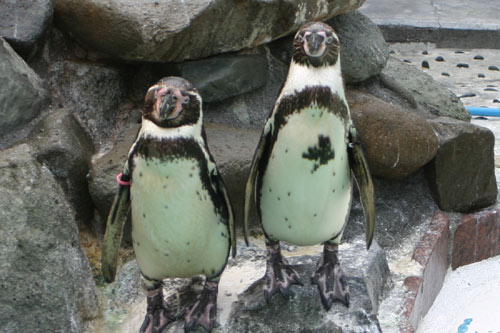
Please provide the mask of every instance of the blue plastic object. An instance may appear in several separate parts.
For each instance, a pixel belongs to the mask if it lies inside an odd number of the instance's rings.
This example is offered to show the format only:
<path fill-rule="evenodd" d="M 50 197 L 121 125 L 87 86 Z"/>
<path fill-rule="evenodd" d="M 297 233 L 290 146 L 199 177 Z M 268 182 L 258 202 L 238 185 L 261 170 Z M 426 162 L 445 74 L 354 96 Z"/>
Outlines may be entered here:
<path fill-rule="evenodd" d="M 500 108 L 494 108 L 474 107 L 466 107 L 467 111 L 469 111 L 470 114 L 474 116 L 485 116 L 500 117 Z"/>
<path fill-rule="evenodd" d="M 464 333 L 468 332 L 468 327 L 472 321 L 472 318 L 468 318 L 464 320 L 463 324 L 461 324 L 458 328 L 457 333 Z"/>

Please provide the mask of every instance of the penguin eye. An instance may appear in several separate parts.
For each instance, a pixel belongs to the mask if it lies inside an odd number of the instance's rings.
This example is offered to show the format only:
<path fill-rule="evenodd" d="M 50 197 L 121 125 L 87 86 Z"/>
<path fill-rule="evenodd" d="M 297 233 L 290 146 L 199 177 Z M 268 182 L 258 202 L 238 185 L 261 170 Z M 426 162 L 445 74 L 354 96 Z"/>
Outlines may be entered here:
<path fill-rule="evenodd" d="M 337 45 L 338 43 L 338 41 L 332 36 L 330 36 L 326 38 L 325 42 L 328 44 L 333 44 Z"/>
<path fill-rule="evenodd" d="M 182 104 L 186 104 L 188 103 L 190 99 L 189 96 L 183 96 L 182 100 L 181 101 Z"/>
<path fill-rule="evenodd" d="M 177 96 L 175 95 L 173 95 L 172 98 L 173 101 L 177 101 Z"/>

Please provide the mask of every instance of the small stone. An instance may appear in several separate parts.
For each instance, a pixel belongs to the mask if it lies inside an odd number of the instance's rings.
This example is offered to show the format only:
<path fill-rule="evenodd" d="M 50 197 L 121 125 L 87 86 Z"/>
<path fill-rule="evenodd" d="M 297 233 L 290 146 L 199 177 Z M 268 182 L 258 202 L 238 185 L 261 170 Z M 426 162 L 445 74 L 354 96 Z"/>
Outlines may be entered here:
<path fill-rule="evenodd" d="M 500 100 L 499 99 L 495 99 L 494 98 L 493 103 L 500 103 Z"/>
<path fill-rule="evenodd" d="M 465 63 L 459 63 L 458 62 L 457 67 L 462 68 L 469 68 L 469 65 Z"/>
<path fill-rule="evenodd" d="M 441 62 L 445 61 L 443 57 L 442 56 L 438 56 L 438 58 L 437 56 L 435 60 L 439 62 Z"/>
<path fill-rule="evenodd" d="M 487 87 L 497 87 L 497 86 L 492 84 L 488 84 Z"/>
<path fill-rule="evenodd" d="M 454 52 L 456 53 L 454 54 L 463 54 L 464 52 L 465 51 L 458 50 Z"/>
<path fill-rule="evenodd" d="M 494 88 L 485 88 L 484 91 L 493 91 L 498 92 L 498 90 Z"/>
<path fill-rule="evenodd" d="M 450 74 L 446 72 L 442 72 L 441 74 L 442 76 L 446 76 L 449 77 L 450 75 Z"/>
<path fill-rule="evenodd" d="M 459 97 L 459 98 L 463 98 L 474 97 L 477 95 L 473 93 L 468 93 L 460 96 Z"/>
<path fill-rule="evenodd" d="M 488 70 L 496 71 L 499 71 L 500 69 L 496 66 L 492 66 L 494 65 L 490 66 L 489 65 Z"/>
<path fill-rule="evenodd" d="M 474 60 L 484 60 L 484 57 L 480 55 L 476 55 L 474 58 Z"/>
<path fill-rule="evenodd" d="M 425 50 L 421 53 L 424 55 L 428 55 L 428 51 L 426 50 Z"/>
<path fill-rule="evenodd" d="M 411 61 L 407 59 L 404 59 L 403 62 L 407 63 L 411 63 Z"/>
<path fill-rule="evenodd" d="M 481 73 L 479 73 L 478 76 L 480 78 L 485 78 L 485 75 Z"/>
<path fill-rule="evenodd" d="M 393 50 L 390 50 L 389 53 L 390 54 L 394 54 L 397 53 Z"/>
<path fill-rule="evenodd" d="M 423 62 L 422 60 L 422 67 L 425 68 L 430 68 L 428 61 L 424 60 Z"/>

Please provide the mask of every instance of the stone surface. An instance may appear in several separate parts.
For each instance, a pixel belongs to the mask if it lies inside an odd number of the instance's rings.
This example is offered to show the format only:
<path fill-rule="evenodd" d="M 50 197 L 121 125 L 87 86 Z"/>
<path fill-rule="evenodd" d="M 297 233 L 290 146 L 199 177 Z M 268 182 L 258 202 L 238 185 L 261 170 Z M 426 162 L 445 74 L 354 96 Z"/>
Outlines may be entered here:
<path fill-rule="evenodd" d="M 386 102 L 372 95 L 365 94 L 354 90 L 347 91 L 347 96 L 354 124 L 359 132 L 364 151 L 373 176 L 390 179 L 402 179 L 414 172 L 431 160 L 435 156 L 438 146 L 438 140 L 432 128 L 425 119 L 398 106 Z"/>
<path fill-rule="evenodd" d="M 276 294 L 268 304 L 264 299 L 261 279 L 265 270 L 265 253 L 263 238 L 251 238 L 250 246 L 238 246 L 238 256 L 234 259 L 230 259 L 221 279 L 218 296 L 218 323 L 217 332 L 272 332 L 279 331 L 296 332 L 306 328 L 312 332 L 380 332 L 376 315 L 377 308 L 388 282 L 389 271 L 383 250 L 375 242 L 370 251 L 366 251 L 364 241 L 360 239 L 340 246 L 340 258 L 351 292 L 351 304 L 349 308 L 336 301 L 327 313 L 322 307 L 316 286 L 310 284 L 309 280 L 321 250 L 320 246 L 299 248 L 291 246 L 284 246 L 287 250 L 282 251 L 301 276 L 304 287 L 293 286 L 290 299 Z M 137 264 L 133 261 L 124 265 L 118 273 L 116 282 L 107 286 L 104 292 L 108 306 L 104 312 L 104 322 L 97 323 L 93 330 L 111 332 L 137 331 L 141 324 L 146 310 L 145 294 L 142 289 Z M 168 302 L 175 311 L 180 311 L 187 305 L 193 302 L 201 290 L 202 279 L 172 279 L 166 280 L 164 291 Z M 166 327 L 163 332 L 182 332 L 184 322 L 180 320 Z"/>
<path fill-rule="evenodd" d="M 434 118 L 437 116 L 444 116 L 466 121 L 470 120 L 470 115 L 463 106 L 458 97 L 441 84 L 433 80 L 431 76 L 418 69 L 391 56 L 380 76 L 380 79 L 383 85 L 397 92 L 410 102 L 415 108 L 415 112 L 426 118 Z"/>
<path fill-rule="evenodd" d="M 149 0 L 136 7 L 135 3 L 125 1 L 85 0 L 56 0 L 55 5 L 56 24 L 63 30 L 67 31 L 89 48 L 97 50 L 117 58 L 128 60 L 165 62 L 204 58 L 211 55 L 253 47 L 267 42 L 297 30 L 301 25 L 309 21 L 327 19 L 337 14 L 354 10 L 363 4 L 363 0 L 339 0 L 323 2 L 311 1 L 292 2 L 282 0 L 262 1 L 252 0 L 247 3 L 239 3 L 227 0 L 221 1 L 184 1 L 178 0 L 166 2 Z"/>
<path fill-rule="evenodd" d="M 385 66 L 389 56 L 389 52 L 388 45 L 385 41 L 380 30 L 369 18 L 357 11 L 336 16 L 327 22 L 336 30 L 340 40 L 340 51 L 342 72 L 347 83 L 352 84 L 366 80 L 380 73 Z"/>
<path fill-rule="evenodd" d="M 486 259 L 500 254 L 500 214 L 498 210 L 488 210 L 480 212 L 466 215 L 461 219 L 454 234 L 452 261 L 452 269 Z"/>
<path fill-rule="evenodd" d="M 206 59 L 185 62 L 175 65 L 174 74 L 183 77 L 189 81 L 197 88 L 201 95 L 204 102 L 219 102 L 233 96 L 240 95 L 261 87 L 265 85 L 267 74 L 267 61 L 265 55 L 259 54 L 252 55 L 221 55 Z"/>
<path fill-rule="evenodd" d="M 26 141 L 36 149 L 35 155 L 38 161 L 49 168 L 54 177 L 62 188 L 73 207 L 76 213 L 76 221 L 85 223 L 89 221 L 92 215 L 92 204 L 88 189 L 86 177 L 89 170 L 91 157 L 94 150 L 90 139 L 73 115 L 66 109 L 59 109 L 46 116 L 35 128 Z"/>
<path fill-rule="evenodd" d="M 25 124 L 38 115 L 42 109 L 47 105 L 49 98 L 47 91 L 38 75 L 26 64 L 22 58 L 18 56 L 6 41 L 0 37 L 0 137 L 8 135 L 18 128 Z"/>
<path fill-rule="evenodd" d="M 23 144 L 0 153 L 0 242 L 0 281 L 0 332 L 81 332 L 83 320 L 95 318 L 99 312 L 98 293 L 92 278 L 88 260 L 80 245 L 77 227 L 73 217 L 73 211 L 65 199 L 63 192 L 47 168 L 38 163 L 33 156 L 34 152 L 29 145 Z"/>
<path fill-rule="evenodd" d="M 449 119 L 437 119 L 430 122 L 438 135 L 440 146 L 435 158 L 426 166 L 426 173 L 430 189 L 441 210 L 465 212 L 489 206 L 496 201 L 497 191 L 494 162 L 494 134 L 488 129 L 468 123 Z"/>
<path fill-rule="evenodd" d="M 0 2 L 0 15 L 2 19 L 0 22 L 0 35 L 11 44 L 11 45 L 23 58 L 28 59 L 35 54 L 43 40 L 44 35 L 52 22 L 53 10 L 53 5 L 51 0 L 24 1 L 7 0 Z"/>
<path fill-rule="evenodd" d="M 427 230 L 415 247 L 412 259 L 419 263 L 423 268 L 422 276 L 417 280 L 420 284 L 417 297 L 410 314 L 407 318 L 416 331 L 419 321 L 424 317 L 429 310 L 442 287 L 448 268 L 448 254 L 450 235 L 448 217 L 440 211 L 436 211 Z M 407 302 L 412 302 L 408 299 Z"/>

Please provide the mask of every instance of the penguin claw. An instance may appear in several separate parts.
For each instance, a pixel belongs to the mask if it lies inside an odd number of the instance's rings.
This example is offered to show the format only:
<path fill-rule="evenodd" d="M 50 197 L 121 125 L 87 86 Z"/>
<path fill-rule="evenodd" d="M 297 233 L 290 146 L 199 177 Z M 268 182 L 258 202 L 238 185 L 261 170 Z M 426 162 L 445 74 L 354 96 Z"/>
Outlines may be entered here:
<path fill-rule="evenodd" d="M 279 245 L 268 245 L 268 257 L 266 267 L 266 272 L 264 278 L 265 282 L 264 289 L 264 296 L 267 301 L 269 301 L 273 295 L 279 292 L 286 297 L 291 296 L 290 287 L 295 284 L 303 287 L 303 283 L 299 280 L 299 276 L 297 273 L 280 254 Z"/>
<path fill-rule="evenodd" d="M 328 311 L 335 300 L 339 300 L 348 307 L 350 299 L 349 290 L 346 279 L 340 267 L 340 266 L 337 254 L 338 252 L 337 245 L 330 245 L 326 244 L 324 250 L 324 251 L 317 265 L 316 270 L 311 279 L 311 284 L 316 284 L 325 310 Z"/>
<path fill-rule="evenodd" d="M 176 319 L 168 313 L 161 289 L 161 288 L 148 292 L 147 303 L 148 303 L 146 316 L 140 329 L 138 333 L 159 333 L 170 323 L 176 320 Z"/>
<path fill-rule="evenodd" d="M 216 306 L 218 287 L 218 283 L 207 281 L 202 293 L 197 301 L 185 311 L 185 322 L 184 329 L 187 333 L 197 326 L 201 326 L 210 332 L 215 327 L 216 323 L 216 316 L 217 304 Z"/>

